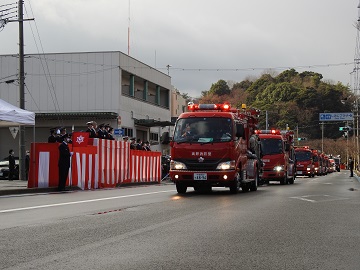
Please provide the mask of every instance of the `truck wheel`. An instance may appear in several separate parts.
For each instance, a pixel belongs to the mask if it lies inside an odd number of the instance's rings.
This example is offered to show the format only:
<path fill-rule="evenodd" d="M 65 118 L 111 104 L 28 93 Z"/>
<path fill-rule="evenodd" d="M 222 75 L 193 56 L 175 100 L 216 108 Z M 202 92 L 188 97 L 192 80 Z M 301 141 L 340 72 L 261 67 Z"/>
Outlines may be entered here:
<path fill-rule="evenodd" d="M 235 176 L 234 182 L 231 184 L 229 188 L 230 188 L 230 193 L 235 194 L 237 194 L 239 192 L 240 186 L 240 174 L 237 172 Z"/>
<path fill-rule="evenodd" d="M 180 183 L 176 183 L 176 189 L 179 194 L 185 194 L 187 190 L 187 186 L 184 186 L 186 185 Z"/>

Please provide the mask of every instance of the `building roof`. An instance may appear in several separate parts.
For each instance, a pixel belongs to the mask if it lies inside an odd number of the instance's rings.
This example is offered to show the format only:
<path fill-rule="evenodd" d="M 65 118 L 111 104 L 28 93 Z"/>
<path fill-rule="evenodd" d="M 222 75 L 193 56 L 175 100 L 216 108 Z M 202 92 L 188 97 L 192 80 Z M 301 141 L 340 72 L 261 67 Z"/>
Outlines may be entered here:
<path fill-rule="evenodd" d="M 170 121 L 161 121 L 153 119 L 134 119 L 134 124 L 136 125 L 148 127 L 156 127 L 158 126 L 163 127 L 170 126 L 174 126 L 175 123 L 174 123 Z"/>
<path fill-rule="evenodd" d="M 35 115 L 35 119 L 38 120 L 59 120 L 57 119 L 65 120 L 94 119 L 117 119 L 118 115 L 117 113 L 113 112 L 62 112 L 60 113 L 36 113 Z"/>

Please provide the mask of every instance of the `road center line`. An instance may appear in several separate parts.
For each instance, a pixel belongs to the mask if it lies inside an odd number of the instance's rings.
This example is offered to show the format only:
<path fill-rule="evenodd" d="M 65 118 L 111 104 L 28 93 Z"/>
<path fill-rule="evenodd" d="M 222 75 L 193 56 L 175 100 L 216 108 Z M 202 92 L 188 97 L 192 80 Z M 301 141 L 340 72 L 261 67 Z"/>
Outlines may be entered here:
<path fill-rule="evenodd" d="M 172 190 L 169 190 L 165 191 L 161 191 L 144 193 L 128 195 L 119 196 L 103 198 L 87 200 L 77 201 L 68 202 L 52 204 L 34 206 L 19 208 L 0 210 L 0 214 L 3 213 L 7 213 L 20 211 L 36 209 L 46 208 L 59 206 L 70 205 L 85 203 L 110 200 L 127 198 L 141 196 L 157 194 L 162 193 L 171 192 L 175 192 Z"/>

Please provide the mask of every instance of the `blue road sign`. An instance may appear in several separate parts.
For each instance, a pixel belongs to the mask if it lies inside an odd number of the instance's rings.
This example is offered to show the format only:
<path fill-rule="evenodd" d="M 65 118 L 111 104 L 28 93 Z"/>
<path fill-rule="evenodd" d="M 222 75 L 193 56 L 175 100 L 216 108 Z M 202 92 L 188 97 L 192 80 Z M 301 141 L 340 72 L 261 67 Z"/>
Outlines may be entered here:
<path fill-rule="evenodd" d="M 354 114 L 351 112 L 344 112 L 342 113 L 320 113 L 319 116 L 319 120 L 322 121 L 353 121 L 354 117 Z"/>
<path fill-rule="evenodd" d="M 114 129 L 114 135 L 117 136 L 123 136 L 123 129 Z"/>

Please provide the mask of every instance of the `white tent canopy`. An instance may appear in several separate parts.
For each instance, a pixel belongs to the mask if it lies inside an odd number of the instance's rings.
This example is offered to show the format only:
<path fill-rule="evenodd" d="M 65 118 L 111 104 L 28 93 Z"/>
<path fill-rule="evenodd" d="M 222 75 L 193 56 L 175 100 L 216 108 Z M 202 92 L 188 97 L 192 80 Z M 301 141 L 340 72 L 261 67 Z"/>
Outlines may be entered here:
<path fill-rule="evenodd" d="M 35 124 L 35 113 L 22 109 L 19 108 L 1 99 L 0 100 L 0 127 L 10 126 L 27 125 L 34 126 Z"/>

